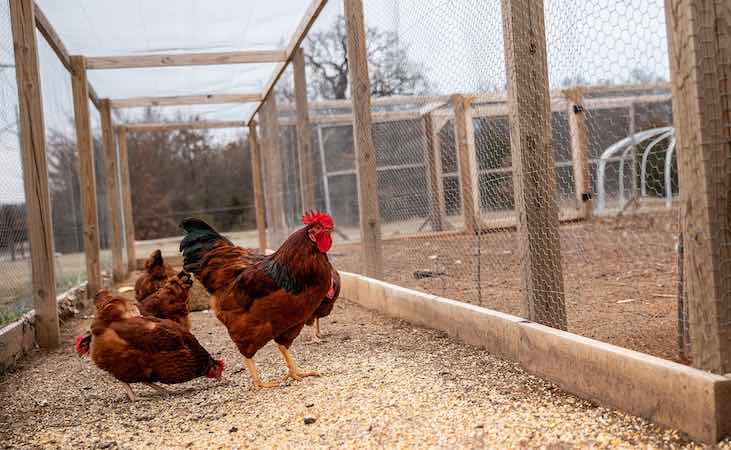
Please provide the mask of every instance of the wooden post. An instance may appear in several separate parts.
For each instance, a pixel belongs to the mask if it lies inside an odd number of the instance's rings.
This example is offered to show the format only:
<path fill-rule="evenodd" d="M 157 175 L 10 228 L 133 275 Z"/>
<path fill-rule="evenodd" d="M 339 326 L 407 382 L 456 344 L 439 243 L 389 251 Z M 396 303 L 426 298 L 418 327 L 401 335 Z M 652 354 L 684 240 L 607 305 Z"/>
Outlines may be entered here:
<path fill-rule="evenodd" d="M 543 0 L 501 0 L 508 85 L 508 102 L 516 215 L 519 244 L 522 264 L 522 287 L 529 320 L 560 329 L 567 329 L 559 235 L 559 218 L 556 192 L 555 165 L 551 144 L 551 122 Z"/>
<path fill-rule="evenodd" d="M 41 348 L 57 348 L 60 343 L 60 336 L 55 283 L 53 239 L 45 143 L 45 134 L 42 97 L 36 36 L 33 0 L 9 0 L 15 59 L 15 68 L 18 92 L 21 152 L 23 167 L 27 226 L 29 231 L 32 277 L 32 295 L 35 312 L 35 339 Z"/>
<path fill-rule="evenodd" d="M 584 219 L 590 219 L 593 214 L 592 188 L 589 165 L 588 136 L 586 120 L 586 113 L 583 104 L 583 93 L 580 87 L 564 91 L 564 95 L 568 101 L 568 107 L 567 111 L 571 144 L 574 181 L 576 203 L 578 212 L 578 217 Z"/>
<path fill-rule="evenodd" d="M 116 282 L 123 280 L 126 275 L 123 258 L 122 211 L 119 193 L 117 155 L 112 123 L 110 103 L 109 99 L 102 99 L 100 111 L 102 130 L 103 146 L 105 157 L 105 170 L 106 178 L 108 214 L 111 224 L 111 243 L 112 265 L 113 280 Z"/>
<path fill-rule="evenodd" d="M 443 189 L 441 157 L 438 132 L 435 128 L 433 119 L 431 114 L 425 114 L 423 120 L 423 131 L 425 139 L 424 158 L 426 173 L 427 189 L 430 206 L 430 220 L 433 231 L 440 231 L 444 230 L 445 215 L 444 193 Z"/>
<path fill-rule="evenodd" d="M 454 110 L 454 127 L 455 145 L 458 157 L 458 167 L 461 195 L 462 208 L 466 232 L 473 234 L 479 232 L 481 220 L 480 215 L 480 199 L 479 182 L 477 168 L 477 156 L 474 137 L 474 130 L 471 107 L 471 100 L 459 94 L 454 94 L 451 98 Z"/>
<path fill-rule="evenodd" d="M 117 142 L 119 154 L 120 178 L 122 194 L 122 202 L 124 222 L 124 231 L 126 244 L 127 262 L 128 266 L 127 271 L 131 273 L 137 270 L 136 260 L 134 220 L 132 205 L 131 190 L 129 172 L 129 167 L 127 147 L 126 130 L 122 127 L 116 128 L 117 136 Z"/>
<path fill-rule="evenodd" d="M 268 224 L 272 233 L 271 238 L 273 247 L 281 245 L 287 236 L 287 230 L 284 210 L 283 191 L 284 187 L 282 154 L 279 143 L 279 128 L 275 97 L 272 95 L 263 102 L 262 109 L 262 123 L 264 139 L 264 164 L 266 165 L 268 198 L 266 204 L 270 220 Z"/>
<path fill-rule="evenodd" d="M 376 165 L 376 151 L 372 137 L 370 86 L 362 0 L 344 0 L 344 13 L 346 22 L 348 69 L 352 101 L 353 117 L 353 133 L 358 189 L 361 241 L 365 264 L 364 271 L 366 275 L 376 278 L 382 277 L 383 264 L 382 259 L 381 232 L 378 196 L 378 185 Z"/>
<path fill-rule="evenodd" d="M 309 125 L 309 120 L 305 66 L 304 52 L 302 48 L 298 48 L 293 57 L 294 85 L 296 106 L 298 149 L 298 153 L 300 173 L 300 185 L 302 200 L 302 207 L 303 211 L 314 210 L 316 206 L 315 197 L 315 184 L 312 152 L 311 135 Z"/>
<path fill-rule="evenodd" d="M 88 86 L 84 56 L 70 56 L 72 71 L 72 86 L 74 101 L 74 110 L 79 164 L 80 190 L 84 223 L 84 243 L 87 277 L 87 297 L 92 298 L 101 289 L 102 281 L 100 263 L 100 247 L 98 229 L 97 202 L 94 164 L 93 143 L 90 126 Z"/>
<path fill-rule="evenodd" d="M 684 270 L 684 281 L 689 310 L 691 344 L 693 365 L 704 370 L 720 373 L 731 373 L 731 257 L 731 8 L 726 0 L 666 0 L 666 16 L 672 84 L 673 113 L 677 144 L 685 259 Z"/>
<path fill-rule="evenodd" d="M 258 233 L 259 249 L 262 254 L 267 250 L 266 225 L 265 217 L 263 177 L 262 172 L 260 158 L 260 154 L 257 136 L 256 123 L 253 122 L 249 124 L 249 132 L 248 141 L 250 150 L 255 206 L 256 224 Z"/>

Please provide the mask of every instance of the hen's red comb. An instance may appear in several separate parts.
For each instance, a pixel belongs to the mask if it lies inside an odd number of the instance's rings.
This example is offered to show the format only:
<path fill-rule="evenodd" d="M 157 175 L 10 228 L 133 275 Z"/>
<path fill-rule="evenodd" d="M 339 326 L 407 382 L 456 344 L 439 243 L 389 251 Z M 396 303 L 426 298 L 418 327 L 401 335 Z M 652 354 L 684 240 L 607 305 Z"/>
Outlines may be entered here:
<path fill-rule="evenodd" d="M 78 354 L 82 354 L 82 355 L 86 353 L 87 349 L 82 348 L 81 343 L 83 342 L 84 336 L 77 336 L 75 342 L 75 349 Z"/>
<path fill-rule="evenodd" d="M 323 228 L 328 229 L 333 229 L 334 225 L 333 219 L 329 214 L 317 211 L 307 211 L 303 216 L 302 221 L 304 225 L 309 225 L 316 222 L 320 224 Z"/>

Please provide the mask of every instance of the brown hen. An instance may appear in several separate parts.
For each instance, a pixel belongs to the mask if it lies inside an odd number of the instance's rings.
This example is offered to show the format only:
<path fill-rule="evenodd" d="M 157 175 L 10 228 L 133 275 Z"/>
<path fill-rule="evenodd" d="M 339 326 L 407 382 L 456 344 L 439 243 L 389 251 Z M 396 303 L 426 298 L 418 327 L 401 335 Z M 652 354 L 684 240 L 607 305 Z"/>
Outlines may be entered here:
<path fill-rule="evenodd" d="M 108 372 L 122 382 L 126 393 L 131 401 L 135 401 L 136 397 L 129 384 L 134 383 L 143 383 L 161 392 L 167 390 L 153 383 L 175 384 L 189 381 L 198 377 L 220 378 L 224 369 L 224 360 L 216 360 L 204 349 L 193 335 L 177 323 L 169 320 L 142 316 L 135 305 L 122 297 L 114 296 L 107 290 L 102 290 L 95 297 L 96 316 L 91 326 L 91 341 L 89 350 L 93 361 L 100 368 Z M 81 345 L 83 338 L 77 337 L 77 350 L 81 353 L 88 349 Z"/>
<path fill-rule="evenodd" d="M 167 279 L 176 275 L 172 267 L 164 262 L 161 252 L 159 249 L 151 253 L 145 263 L 144 271 L 140 275 L 135 284 L 135 298 L 138 302 L 142 300 L 159 289 Z"/>
<path fill-rule="evenodd" d="M 186 330 L 190 330 L 191 326 L 190 321 L 188 300 L 193 281 L 190 275 L 183 270 L 175 276 L 168 278 L 160 288 L 137 303 L 138 307 L 142 315 L 156 317 L 162 319 L 168 319 L 176 322 L 183 326 Z"/>

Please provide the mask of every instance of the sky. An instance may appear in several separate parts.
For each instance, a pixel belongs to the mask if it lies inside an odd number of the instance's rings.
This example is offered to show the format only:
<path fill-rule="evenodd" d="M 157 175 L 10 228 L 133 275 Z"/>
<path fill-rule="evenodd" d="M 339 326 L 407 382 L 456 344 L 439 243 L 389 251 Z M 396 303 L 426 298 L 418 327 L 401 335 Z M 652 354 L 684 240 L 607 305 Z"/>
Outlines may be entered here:
<path fill-rule="evenodd" d="M 93 56 L 131 54 L 275 49 L 284 46 L 310 2 L 303 0 L 240 1 L 236 0 L 129 0 L 38 0 L 39 4 L 71 52 Z M 366 26 L 397 32 L 402 43 L 408 47 L 411 59 L 424 67 L 427 78 L 435 93 L 501 91 L 506 83 L 499 0 L 365 0 Z M 631 71 L 638 69 L 654 77 L 669 78 L 663 0 L 544 0 L 550 84 L 557 87 L 564 79 L 579 77 L 590 82 L 604 81 L 625 82 Z M 115 98 L 162 95 L 260 92 L 274 69 L 274 64 L 241 65 L 90 71 L 88 76 L 101 97 Z M 13 70 L 0 69 L 0 166 L 0 202 L 23 201 L 22 179 L 14 123 L 16 102 Z M 46 128 L 73 133 L 70 77 L 39 34 L 39 49 Z M 244 120 L 252 109 L 252 105 L 214 105 L 210 106 L 163 108 L 165 114 L 199 115 L 209 120 Z M 6 1 L 0 10 L 0 64 L 12 63 L 12 47 Z M 313 30 L 327 29 L 342 10 L 342 1 L 330 0 Z M 142 110 L 127 110 L 116 119 L 135 119 Z M 225 140 L 240 137 L 242 131 L 232 130 L 221 134 Z M 98 114 L 92 106 L 92 118 L 98 132 Z"/>

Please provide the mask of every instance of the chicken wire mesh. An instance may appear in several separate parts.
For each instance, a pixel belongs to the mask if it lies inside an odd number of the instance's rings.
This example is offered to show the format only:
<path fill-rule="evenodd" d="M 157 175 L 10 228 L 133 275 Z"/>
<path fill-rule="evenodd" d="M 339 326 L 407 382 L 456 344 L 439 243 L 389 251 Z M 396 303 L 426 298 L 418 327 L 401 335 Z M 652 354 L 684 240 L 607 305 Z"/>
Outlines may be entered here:
<path fill-rule="evenodd" d="M 526 165 L 515 175 L 510 110 L 501 8 L 485 8 L 481 2 L 425 2 L 385 0 L 365 3 L 365 12 L 378 200 L 383 240 L 383 278 L 390 282 L 525 317 L 530 316 L 521 276 L 529 245 L 539 254 L 554 242 L 558 253 L 542 271 L 561 288 L 547 294 L 549 314 L 564 314 L 569 331 L 671 359 L 677 359 L 677 236 L 678 182 L 663 2 L 655 0 L 649 2 L 597 0 L 577 3 L 546 0 L 544 8 L 550 111 L 551 173 Z M 358 177 L 347 72 L 345 29 L 341 2 L 330 2 L 303 43 L 306 65 L 309 124 L 316 206 L 333 214 L 337 229 L 332 257 L 338 268 L 361 273 L 370 271 L 360 245 Z M 286 73 L 275 86 L 280 181 L 267 176 L 269 192 L 284 206 L 283 230 L 269 234 L 274 247 L 298 224 L 302 208 L 293 79 Z M 560 224 L 553 236 L 550 227 L 536 229 L 522 248 L 516 226 L 516 181 L 534 189 L 533 205 L 556 206 Z M 539 111 L 527 109 L 519 121 L 525 128 L 540 128 Z M 479 233 L 464 233 L 471 220 L 478 224 Z M 458 112 L 454 101 L 464 102 L 466 113 Z M 262 133 L 267 134 L 267 118 L 262 118 Z M 272 211 L 268 208 L 268 224 L 272 232 Z M 528 289 L 546 290 L 539 284 Z"/>
<path fill-rule="evenodd" d="M 29 251 L 24 197 L 23 172 L 19 145 L 20 133 L 18 121 L 16 79 L 9 12 L 9 5 L 5 2 L 0 2 L 0 96 L 2 107 L 0 111 L 0 167 L 4 167 L 0 175 L 0 275 L 0 326 L 15 319 L 30 308 L 30 293 L 31 287 Z"/>

